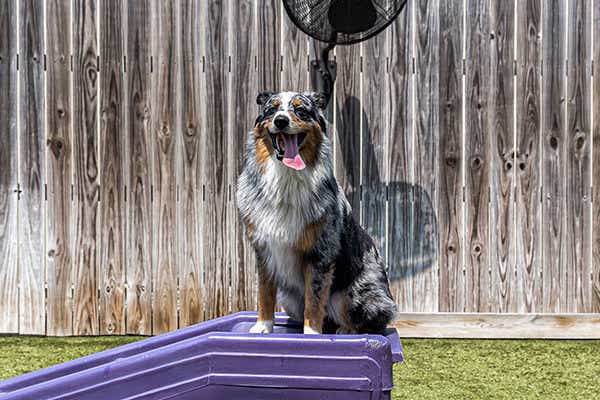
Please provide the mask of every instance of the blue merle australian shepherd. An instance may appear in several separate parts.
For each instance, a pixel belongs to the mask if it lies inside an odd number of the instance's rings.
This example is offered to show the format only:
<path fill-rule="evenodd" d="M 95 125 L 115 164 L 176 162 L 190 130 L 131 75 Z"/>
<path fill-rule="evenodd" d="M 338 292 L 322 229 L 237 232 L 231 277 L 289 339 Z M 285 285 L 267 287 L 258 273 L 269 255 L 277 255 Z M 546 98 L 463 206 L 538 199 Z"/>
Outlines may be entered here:
<path fill-rule="evenodd" d="M 326 125 L 322 112 L 325 103 L 322 94 L 285 92 L 279 93 L 265 92 L 258 95 L 257 102 L 261 107 L 261 112 L 248 138 L 243 171 L 238 181 L 237 204 L 246 229 L 246 233 L 255 250 L 259 277 L 259 301 L 258 320 L 250 332 L 271 333 L 273 329 L 274 308 L 277 300 L 292 319 L 304 322 L 304 333 L 365 333 L 381 331 L 391 320 L 395 312 L 395 306 L 389 288 L 384 264 L 372 239 L 352 217 L 351 208 L 333 174 L 331 143 L 326 134 Z"/>

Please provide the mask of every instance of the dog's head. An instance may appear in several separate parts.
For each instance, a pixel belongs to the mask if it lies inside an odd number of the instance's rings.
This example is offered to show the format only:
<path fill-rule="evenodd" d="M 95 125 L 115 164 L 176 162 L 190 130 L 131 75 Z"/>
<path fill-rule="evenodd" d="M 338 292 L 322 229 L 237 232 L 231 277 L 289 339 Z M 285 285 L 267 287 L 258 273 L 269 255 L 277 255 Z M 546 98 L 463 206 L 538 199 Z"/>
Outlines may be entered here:
<path fill-rule="evenodd" d="M 312 162 L 316 157 L 316 153 L 325 133 L 326 126 L 322 111 L 325 106 L 325 100 L 323 94 L 307 92 L 303 93 L 291 92 L 261 92 L 257 98 L 257 103 L 261 108 L 261 112 L 255 122 L 255 134 L 259 140 L 263 139 L 261 145 L 266 146 L 269 156 L 274 156 L 286 166 L 296 170 L 303 170 L 306 166 L 306 162 Z"/>

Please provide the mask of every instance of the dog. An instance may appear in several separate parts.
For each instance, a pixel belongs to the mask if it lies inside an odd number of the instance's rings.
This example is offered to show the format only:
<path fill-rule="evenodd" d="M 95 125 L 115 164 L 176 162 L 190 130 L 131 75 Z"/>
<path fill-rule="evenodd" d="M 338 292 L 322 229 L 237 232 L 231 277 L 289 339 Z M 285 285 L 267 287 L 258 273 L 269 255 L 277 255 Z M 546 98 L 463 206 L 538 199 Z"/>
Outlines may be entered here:
<path fill-rule="evenodd" d="M 259 279 L 258 302 L 258 319 L 251 329 L 251 333 L 271 333 L 273 329 L 274 310 L 277 300 L 292 319 L 304 322 L 304 334 L 333 333 L 348 334 L 380 332 L 393 319 L 396 309 L 389 287 L 385 267 L 372 239 L 353 217 L 350 205 L 333 174 L 332 149 L 323 112 L 327 104 L 322 93 L 263 92 L 256 97 L 261 110 L 247 141 L 243 170 L 238 180 L 237 193 L 237 205 L 247 236 L 255 251 Z"/>

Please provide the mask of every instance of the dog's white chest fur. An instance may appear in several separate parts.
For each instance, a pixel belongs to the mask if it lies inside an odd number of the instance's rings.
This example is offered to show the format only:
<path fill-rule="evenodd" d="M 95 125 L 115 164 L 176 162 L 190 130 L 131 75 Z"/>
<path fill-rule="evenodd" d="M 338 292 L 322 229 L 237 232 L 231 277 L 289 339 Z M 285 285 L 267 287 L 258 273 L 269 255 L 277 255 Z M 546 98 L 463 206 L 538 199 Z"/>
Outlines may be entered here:
<path fill-rule="evenodd" d="M 279 281 L 284 283 L 288 286 L 302 289 L 303 285 L 302 267 L 297 252 L 294 247 L 308 225 L 322 216 L 324 212 L 314 194 L 322 172 L 319 168 L 294 171 L 284 166 L 277 161 L 269 161 L 265 166 L 265 171 L 263 177 L 262 194 L 257 202 L 254 202 L 249 213 L 250 219 L 256 228 L 254 235 L 257 240 L 265 245 L 267 257 L 266 263 L 270 273 Z"/>

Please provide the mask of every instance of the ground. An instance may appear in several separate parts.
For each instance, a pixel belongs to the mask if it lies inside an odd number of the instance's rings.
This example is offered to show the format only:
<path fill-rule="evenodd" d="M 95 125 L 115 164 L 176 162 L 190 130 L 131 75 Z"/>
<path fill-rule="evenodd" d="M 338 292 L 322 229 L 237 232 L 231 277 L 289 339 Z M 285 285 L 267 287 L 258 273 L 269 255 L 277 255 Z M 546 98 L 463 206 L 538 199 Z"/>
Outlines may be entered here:
<path fill-rule="evenodd" d="M 407 362 L 396 366 L 394 372 L 396 388 L 393 393 L 393 399 L 566 399 L 595 399 L 600 391 L 600 341 L 487 340 L 445 340 L 403 339 Z M 53 338 L 2 336 L 0 340 L 0 379 L 6 378 L 137 340 L 137 337 Z"/>

